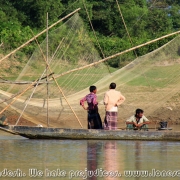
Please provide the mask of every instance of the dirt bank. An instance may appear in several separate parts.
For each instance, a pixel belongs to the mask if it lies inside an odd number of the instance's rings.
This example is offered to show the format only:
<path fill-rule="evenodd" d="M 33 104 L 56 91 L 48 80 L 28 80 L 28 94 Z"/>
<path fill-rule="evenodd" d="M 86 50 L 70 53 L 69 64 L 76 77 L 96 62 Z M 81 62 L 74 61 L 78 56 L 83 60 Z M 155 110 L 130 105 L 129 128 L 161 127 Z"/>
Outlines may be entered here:
<path fill-rule="evenodd" d="M 11 125 L 15 125 L 16 122 L 18 118 L 18 115 L 14 115 L 17 114 L 14 109 L 9 108 L 9 109 L 2 113 L 2 114 L 6 114 L 5 115 L 8 119 L 8 123 Z M 23 125 L 32 126 L 36 126 L 36 124 L 24 118 L 21 118 L 18 123 L 18 125 Z M 2 104 L 1 106 L 0 104 L 0 110 L 4 109 L 3 108 Z"/>

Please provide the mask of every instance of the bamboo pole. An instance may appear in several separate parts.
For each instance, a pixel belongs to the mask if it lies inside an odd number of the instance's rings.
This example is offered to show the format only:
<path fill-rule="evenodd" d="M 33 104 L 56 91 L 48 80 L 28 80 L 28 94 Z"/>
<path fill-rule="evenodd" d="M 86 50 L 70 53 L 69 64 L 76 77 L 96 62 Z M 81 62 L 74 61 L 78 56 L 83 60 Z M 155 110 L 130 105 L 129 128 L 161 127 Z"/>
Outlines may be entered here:
<path fill-rule="evenodd" d="M 129 32 L 126 24 L 121 10 L 120 6 L 118 2 L 118 0 L 116 0 L 116 1 L 120 15 L 121 17 L 125 28 L 130 42 L 133 48 L 133 42 Z M 146 80 L 146 81 L 151 89 L 152 89 L 152 88 L 145 74 L 143 73 L 142 73 Z M 135 50 L 133 51 L 136 57 L 137 59 L 138 57 L 138 56 Z"/>
<path fill-rule="evenodd" d="M 175 35 L 180 33 L 180 31 L 176 31 L 178 32 L 171 33 L 167 35 L 161 37 L 147 42 L 137 46 L 131 48 L 121 52 L 115 54 L 100 60 L 96 62 L 94 62 L 90 64 L 77 68 L 67 71 L 56 76 L 55 77 L 56 79 L 60 77 L 76 71 L 77 71 L 93 66 L 106 61 L 110 59 L 114 58 L 126 53 L 142 47 L 153 43 L 155 42 L 171 36 Z"/>
<path fill-rule="evenodd" d="M 18 119 L 15 124 L 16 125 L 17 125 L 23 114 L 25 110 L 28 105 L 28 103 L 31 99 L 36 89 L 39 84 L 39 82 L 38 82 L 37 82 L 35 86 L 34 85 L 35 89 L 34 87 L 33 91 L 30 96 L 27 102 L 24 107 L 24 108 L 21 113 Z M 41 76 L 42 77 L 37 80 L 37 81 L 39 81 L 45 78 L 47 78 L 47 76 L 50 77 L 48 76 L 53 75 L 51 74 L 47 75 L 46 77 L 43 77 L 44 74 L 46 70 L 45 70 Z M 48 123 L 47 126 L 48 128 Z"/>
<path fill-rule="evenodd" d="M 55 82 L 58 88 L 65 100 L 68 105 L 76 118 L 79 123 L 81 127 L 82 129 L 83 127 L 83 126 L 80 121 L 78 117 L 73 109 L 69 103 L 66 97 L 58 83 L 53 74 L 52 77 L 52 78 Z M 41 47 L 40 46 L 36 38 L 37 37 L 34 37 L 42 54 L 43 58 L 43 59 L 45 62 L 47 67 L 51 74 L 52 72 L 52 71 L 47 61 L 46 62 L 46 57 L 45 57 Z M 33 32 L 32 33 L 33 35 Z"/>
<path fill-rule="evenodd" d="M 9 107 L 21 96 L 27 91 L 32 88 L 35 86 L 33 85 L 36 85 L 38 80 L 40 79 L 37 79 L 36 81 L 29 85 L 26 89 L 21 92 L 16 95 L 18 96 L 13 97 L 14 100 L 9 103 L 1 112 L 0 110 L 0 114 L 1 114 Z M 51 74 L 47 76 L 53 75 Z"/>
<path fill-rule="evenodd" d="M 45 83 L 46 82 L 40 82 L 40 80 L 44 80 L 42 79 L 47 78 L 45 77 L 47 76 L 43 77 L 39 79 L 38 78 L 35 82 L 36 82 L 38 83 L 36 83 L 32 85 L 32 83 L 35 83 L 33 82 L 30 82 L 26 83 L 28 82 L 24 83 L 22 82 L 16 83 L 17 82 L 12 83 L 14 82 L 10 83 L 11 84 L 31 84 L 32 86 L 32 88 L 38 85 L 41 85 Z M 14 98 L 20 94 L 22 92 L 20 92 L 16 94 L 11 97 L 10 98 L 0 102 L 0 104 Z M 50 76 L 55 73 L 51 73 L 53 74 L 49 74 L 48 76 Z M 1 81 L 1 83 L 2 83 L 2 82 Z"/>
<path fill-rule="evenodd" d="M 15 135 L 19 135 L 19 133 L 11 130 L 9 129 L 3 128 L 5 127 L 0 127 L 0 130 L 10 133 Z"/>
<path fill-rule="evenodd" d="M 32 80 L 31 82 L 21 81 L 15 82 L 17 81 L 0 81 L 0 83 L 9 84 L 14 84 L 23 85 L 28 84 L 32 84 Z M 46 82 L 40 82 L 37 84 L 46 84 Z"/>
<path fill-rule="evenodd" d="M 46 70 L 46 74 L 47 78 L 46 76 L 47 88 L 47 127 L 49 127 L 49 85 L 48 82 L 49 84 L 49 79 L 47 75 L 48 75 L 48 66 L 49 60 L 48 55 L 49 57 L 48 50 L 49 52 L 48 41 L 49 40 L 48 33 L 49 33 L 48 30 L 48 11 L 47 13 L 47 19 L 45 20 L 47 20 L 46 24 L 47 22 L 46 26 L 47 24 L 46 35 L 46 63 L 47 61 Z"/>
<path fill-rule="evenodd" d="M 19 97 L 21 96 L 33 86 L 31 85 L 28 86 L 28 87 L 17 96 L 13 99 L 13 101 L 6 106 L 1 112 L 0 110 L 0 114 L 1 114 L 15 102 L 18 98 Z"/>
<path fill-rule="evenodd" d="M 40 83 L 39 81 L 45 79 L 47 79 L 47 76 L 49 77 L 50 76 L 55 73 L 50 73 L 50 74 L 45 76 L 43 77 L 42 77 L 44 74 L 46 70 L 46 68 L 41 77 L 42 78 L 37 79 L 36 82 L 38 82 L 34 85 L 32 86 L 36 88 Z M 22 112 L 21 113 L 21 114 L 16 122 L 15 126 L 16 125 L 17 125 L 25 110 L 28 104 L 27 102 Z M 53 60 L 54 57 L 57 52 L 57 51 L 59 48 L 63 40 L 62 40 L 58 46 L 49 63 Z M 29 98 L 28 102 L 31 98 L 32 98 L 34 91 Z M 13 97 L 12 97 L 9 99 L 8 100 L 9 100 L 15 97 L 14 95 Z M 17 94 L 15 95 L 17 96 L 19 94 L 21 94 L 19 93 Z M 50 123 L 47 123 L 47 127 L 49 124 Z M 5 102 L 7 100 L 4 101 L 2 102 Z M 0 103 L 2 103 L 1 101 Z M 31 83 L 32 85 L 32 82 Z"/>
<path fill-rule="evenodd" d="M 90 17 L 86 6 L 84 0 L 83 1 L 83 3 L 86 13 L 87 14 L 90 25 L 93 31 L 93 33 L 95 37 L 97 43 L 103 57 L 104 59 L 105 57 L 105 56 L 99 42 L 97 37 L 92 23 Z M 109 72 L 111 75 L 110 69 L 107 63 L 104 64 L 106 65 Z"/>
<path fill-rule="evenodd" d="M 0 58 L 0 62 L 1 62 L 17 51 L 19 50 L 31 42 L 36 38 L 38 37 L 47 31 L 47 29 L 45 29 L 42 31 L 34 37 L 29 40 L 25 43 L 20 46 L 5 56 L 1 59 Z M 63 18 L 59 20 L 55 23 L 48 27 L 48 30 L 55 26 L 56 25 L 72 15 L 80 10 L 80 8 L 77 9 L 64 17 Z"/>
<path fill-rule="evenodd" d="M 116 1 L 120 15 L 121 17 L 125 28 L 130 42 L 133 47 L 132 37 L 131 39 L 131 37 L 126 24 L 121 10 L 120 6 L 118 2 L 118 0 L 116 0 Z M 136 51 L 134 51 L 134 53 L 137 59 L 137 56 L 138 58 Z"/>
<path fill-rule="evenodd" d="M 46 71 L 47 68 L 46 68 L 41 76 L 42 77 L 37 80 L 38 82 L 35 87 L 33 91 L 28 100 L 28 101 L 25 106 L 22 112 L 21 113 L 21 114 L 16 122 L 15 126 L 16 125 L 17 125 L 25 110 L 28 104 L 28 103 L 32 97 L 36 89 L 39 84 L 39 81 L 46 78 L 47 79 L 46 75 L 44 78 L 43 76 Z M 53 55 L 50 61 L 49 60 L 49 64 L 53 59 L 62 42 L 63 41 L 61 41 Z M 53 74 L 55 73 L 52 73 L 48 75 L 48 77 L 52 75 Z M 49 126 L 49 122 L 47 122 L 47 128 Z"/>

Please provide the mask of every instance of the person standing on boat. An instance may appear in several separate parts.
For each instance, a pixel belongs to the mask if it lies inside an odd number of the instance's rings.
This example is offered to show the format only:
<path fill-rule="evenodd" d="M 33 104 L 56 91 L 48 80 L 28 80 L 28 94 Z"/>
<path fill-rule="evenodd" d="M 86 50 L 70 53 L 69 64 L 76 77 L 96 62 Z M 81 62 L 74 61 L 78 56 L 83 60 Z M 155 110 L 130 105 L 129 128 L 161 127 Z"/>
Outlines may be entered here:
<path fill-rule="evenodd" d="M 89 91 L 90 89 L 90 94 L 86 95 L 83 99 L 80 100 L 80 104 L 84 109 L 88 111 L 88 129 L 102 129 L 102 122 L 100 116 L 98 112 L 98 105 L 97 98 L 96 94 L 97 90 L 96 86 L 90 86 Z M 84 102 L 87 101 L 88 107 L 85 107 Z"/>
<path fill-rule="evenodd" d="M 109 90 L 105 93 L 104 98 L 104 103 L 106 111 L 106 113 L 104 123 L 104 129 L 109 130 L 116 130 L 117 128 L 117 124 L 118 110 L 118 106 L 122 104 L 125 100 L 125 98 L 121 93 L 121 92 L 115 90 L 116 86 L 116 84 L 115 83 L 111 83 L 109 87 Z"/>
<path fill-rule="evenodd" d="M 139 130 L 137 129 L 142 130 L 140 129 L 148 130 L 148 125 L 146 125 L 150 123 L 150 122 L 144 115 L 143 113 L 145 112 L 141 109 L 136 109 L 135 115 L 131 116 L 126 122 L 127 126 L 127 129 L 130 129 Z"/>

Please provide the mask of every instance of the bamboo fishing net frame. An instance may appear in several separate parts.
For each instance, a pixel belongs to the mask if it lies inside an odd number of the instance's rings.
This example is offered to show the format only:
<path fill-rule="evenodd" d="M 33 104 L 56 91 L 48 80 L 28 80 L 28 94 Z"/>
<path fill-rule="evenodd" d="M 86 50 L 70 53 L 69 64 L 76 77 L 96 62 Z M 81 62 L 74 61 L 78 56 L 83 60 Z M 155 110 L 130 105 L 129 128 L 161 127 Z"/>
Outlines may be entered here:
<path fill-rule="evenodd" d="M 176 34 L 180 33 L 180 31 L 179 31 L 172 33 L 161 37 L 156 39 L 140 45 L 129 49 L 127 50 L 116 54 L 108 57 L 97 62 L 92 63 L 88 65 L 84 66 L 80 68 L 77 68 L 70 71 L 68 71 L 59 75 L 58 77 L 56 76 L 57 77 L 52 76 L 54 77 L 49 79 L 52 80 L 53 80 L 62 76 L 69 73 L 80 70 L 81 69 L 87 68 L 88 67 L 93 66 L 100 63 L 104 61 L 106 61 L 110 59 L 120 55 L 127 52 L 132 51 L 134 49 L 138 49 L 136 48 L 142 47 L 144 46 L 152 43 L 162 39 L 165 38 L 169 37 Z M 37 79 L 35 82 L 22 92 L 16 97 L 15 98 L 13 101 L 13 102 L 12 102 L 2 111 L 0 113 L 4 112 L 10 105 L 18 99 L 16 98 L 18 98 L 25 93 L 25 92 L 33 87 L 34 87 L 35 84 L 37 84 Z M 64 96 L 65 98 L 65 95 Z"/>
<path fill-rule="evenodd" d="M 86 68 L 91 67 L 98 64 L 106 61 L 115 57 L 119 56 L 123 54 L 134 50 L 135 49 L 137 49 L 144 46 L 160 40 L 166 38 L 177 34 L 180 33 L 180 31 L 179 31 L 172 33 L 161 37 L 156 39 L 140 45 L 134 47 L 124 51 L 108 57 L 98 61 L 82 67 L 73 69 L 64 73 L 58 74 L 60 75 L 55 76 L 52 78 L 49 79 L 51 80 L 55 80 L 55 79 L 67 74 L 69 74 L 76 71 L 81 70 Z M 33 84 L 32 88 L 34 86 Z M 19 97 L 18 95 L 17 99 Z M 34 39 L 36 38 L 35 36 Z"/>
<path fill-rule="evenodd" d="M 53 73 L 48 62 L 47 61 L 47 60 L 42 50 L 42 48 L 41 48 L 39 43 L 38 42 L 37 38 L 34 36 L 36 43 L 37 43 L 41 53 L 43 57 L 43 59 L 45 63 L 47 68 L 50 72 L 52 74 L 52 78 L 57 86 L 60 92 L 64 98 L 66 102 L 70 108 L 73 113 L 75 117 L 79 123 L 82 129 L 83 127 L 83 126 L 75 112 L 71 106 L 62 90 L 57 81 L 52 73 Z M 33 35 L 35 34 L 31 31 Z"/>
<path fill-rule="evenodd" d="M 39 43 L 33 32 L 31 31 L 34 36 L 36 42 L 38 46 L 43 57 L 43 59 L 45 63 L 47 68 L 50 72 L 52 74 L 52 78 L 57 86 L 60 92 L 64 98 L 66 102 L 70 108 L 74 115 L 81 127 L 82 129 L 83 127 L 83 126 L 75 112 L 71 106 L 62 90 L 58 83 L 56 79 L 54 78 L 53 73 L 48 62 L 47 61 L 47 60 L 42 50 L 42 48 L 41 48 Z M 25 109 L 24 109 L 22 113 L 21 114 L 21 115 L 16 122 L 15 126 L 16 125 L 17 125 L 19 121 L 21 116 Z M 32 96 L 31 94 L 31 96 L 30 99 Z"/>
<path fill-rule="evenodd" d="M 60 74 L 56 76 L 55 77 L 55 78 L 59 78 L 59 77 L 63 76 L 72 72 L 78 71 L 89 67 L 97 65 L 101 63 L 109 60 L 113 58 L 117 57 L 121 55 L 132 51 L 145 46 L 153 43 L 166 38 L 176 35 L 180 33 L 180 29 L 179 31 L 177 31 L 173 33 L 168 34 L 163 36 L 147 42 L 134 47 L 130 48 L 126 50 L 115 54 L 107 57 L 96 62 L 94 62 L 90 64 L 77 68 L 70 70 L 66 72 Z"/>
<path fill-rule="evenodd" d="M 53 74 L 51 69 L 43 52 L 37 40 L 37 36 L 38 37 L 49 30 L 50 29 L 67 18 L 74 14 L 80 10 L 80 8 L 77 9 L 71 13 L 67 15 L 66 16 L 55 23 L 48 27 L 44 30 L 38 34 L 36 35 L 33 34 L 33 31 L 32 33 L 34 37 L 32 38 L 28 41 L 22 45 L 20 46 L 16 49 L 1 59 L 0 62 L 1 62 L 7 58 L 11 55 L 19 50 L 28 44 L 32 41 L 35 40 L 38 45 L 38 47 L 39 47 L 42 54 L 44 60 L 46 64 L 47 68 L 51 73 L 52 74 Z M 36 80 L 36 81 L 28 86 L 23 92 L 19 93 L 18 94 L 16 97 L 13 97 L 13 101 L 6 106 L 3 110 L 1 110 L 0 114 L 1 114 L 8 108 L 20 97 L 27 91 L 33 87 L 38 80 Z M 56 84 L 59 90 L 63 96 L 68 105 L 82 128 L 83 128 L 83 127 L 80 121 L 75 112 L 69 103 L 66 97 L 63 92 L 58 83 L 54 77 L 54 76 L 52 77 Z M 19 117 L 17 121 L 16 120 L 16 125 L 17 125 L 20 119 Z"/>
<path fill-rule="evenodd" d="M 17 101 L 19 97 L 21 97 L 24 93 L 28 91 L 29 89 L 34 88 L 34 87 L 37 83 L 39 80 L 38 78 L 36 81 L 32 83 L 23 91 L 19 93 L 18 94 L 17 96 L 13 97 L 12 103 L 11 101 L 5 108 L 0 111 L 0 115 L 1 114 L 8 108 L 16 101 Z"/>

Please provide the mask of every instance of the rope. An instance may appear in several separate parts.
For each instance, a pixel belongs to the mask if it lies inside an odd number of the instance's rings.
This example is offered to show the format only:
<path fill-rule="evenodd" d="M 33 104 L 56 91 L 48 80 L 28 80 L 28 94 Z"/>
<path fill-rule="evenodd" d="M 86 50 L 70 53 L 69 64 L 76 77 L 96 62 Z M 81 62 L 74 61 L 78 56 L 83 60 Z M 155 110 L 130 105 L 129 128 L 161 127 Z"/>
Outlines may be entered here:
<path fill-rule="evenodd" d="M 90 25 L 93 31 L 93 33 L 99 48 L 101 53 L 103 57 L 104 59 L 105 57 L 105 56 L 99 42 L 97 37 L 93 26 L 88 12 L 87 8 L 85 4 L 85 1 L 83 0 L 83 3 L 86 13 L 87 14 Z M 111 74 L 109 67 L 107 63 L 105 63 L 107 67 L 110 74 Z"/>

